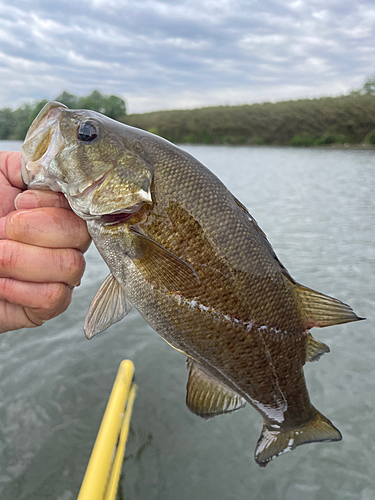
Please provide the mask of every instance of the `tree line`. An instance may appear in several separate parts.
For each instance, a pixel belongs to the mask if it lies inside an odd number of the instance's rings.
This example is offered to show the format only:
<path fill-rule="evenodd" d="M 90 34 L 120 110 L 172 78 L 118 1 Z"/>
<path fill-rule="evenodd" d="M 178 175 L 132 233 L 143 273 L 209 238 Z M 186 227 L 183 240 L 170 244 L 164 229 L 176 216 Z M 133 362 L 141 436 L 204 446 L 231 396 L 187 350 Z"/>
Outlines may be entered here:
<path fill-rule="evenodd" d="M 366 142 L 375 145 L 375 95 L 365 94 L 353 96 L 329 97 L 317 99 L 305 99 L 290 101 L 237 106 L 221 106 L 187 110 L 177 110 L 163 111 L 141 114 L 126 115 L 121 121 L 135 127 L 143 129 L 161 136 L 175 143 L 246 145 L 273 145 L 318 146 L 333 144 L 358 144 Z"/>
<path fill-rule="evenodd" d="M 316 146 L 334 144 L 358 144 L 363 142 L 375 145 L 375 75 L 367 79 L 362 88 L 338 97 L 328 97 L 236 106 L 218 106 L 186 110 L 173 110 L 127 115 L 125 103 L 122 99 L 114 95 L 106 96 L 95 90 L 89 96 L 80 97 L 64 92 L 55 99 L 73 109 L 89 109 L 97 111 L 122 122 L 157 134 L 175 143 L 270 145 Z M 42 100 L 31 105 L 26 104 L 15 110 L 8 108 L 0 109 L 0 139 L 16 139 L 23 140 L 31 123 L 48 100 Z"/>
<path fill-rule="evenodd" d="M 89 109 L 97 111 L 117 120 L 123 117 L 126 113 L 126 106 L 124 100 L 117 96 L 113 95 L 104 95 L 95 89 L 92 93 L 86 96 L 76 96 L 65 91 L 53 100 L 63 103 L 71 109 Z M 10 107 L 0 109 L 0 139 L 5 140 L 9 139 L 14 140 L 23 140 L 29 127 L 42 108 L 47 104 L 48 100 L 44 99 L 31 104 L 25 104 L 13 111 Z"/>
<path fill-rule="evenodd" d="M 188 110 L 173 110 L 123 116 L 121 122 L 150 131 L 176 143 L 270 145 L 319 146 L 334 144 L 355 144 L 366 143 L 375 145 L 375 74 L 367 79 L 363 87 L 344 96 L 296 100 L 280 102 L 235 106 L 219 106 Z"/>

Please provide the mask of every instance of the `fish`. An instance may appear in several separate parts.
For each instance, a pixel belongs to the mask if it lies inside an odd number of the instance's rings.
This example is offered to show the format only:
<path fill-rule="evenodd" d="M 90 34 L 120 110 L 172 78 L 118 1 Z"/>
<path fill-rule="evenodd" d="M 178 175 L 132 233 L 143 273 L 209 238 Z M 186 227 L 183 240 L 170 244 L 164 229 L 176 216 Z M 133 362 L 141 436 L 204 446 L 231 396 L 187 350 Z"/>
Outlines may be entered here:
<path fill-rule="evenodd" d="M 258 411 L 264 422 L 254 455 L 255 460 L 262 468 L 276 457 L 306 443 L 340 441 L 342 434 L 310 401 L 303 370 L 304 363 L 318 360 L 330 347 L 314 339 L 309 330 L 314 327 L 324 327 L 360 320 L 349 305 L 313 290 L 295 281 L 277 257 L 265 234 L 246 208 L 210 170 L 189 154 L 163 138 L 116 121 L 91 110 L 72 110 L 57 102 L 51 102 L 44 107 L 30 127 L 22 147 L 22 178 L 28 188 L 62 192 L 77 215 L 87 221 L 88 231 L 110 271 L 91 302 L 84 324 L 85 335 L 90 339 L 125 317 L 134 306 L 151 326 L 163 339 L 187 358 L 188 380 L 186 390 L 186 405 L 191 412 L 205 419 L 239 410 L 248 403 Z"/>

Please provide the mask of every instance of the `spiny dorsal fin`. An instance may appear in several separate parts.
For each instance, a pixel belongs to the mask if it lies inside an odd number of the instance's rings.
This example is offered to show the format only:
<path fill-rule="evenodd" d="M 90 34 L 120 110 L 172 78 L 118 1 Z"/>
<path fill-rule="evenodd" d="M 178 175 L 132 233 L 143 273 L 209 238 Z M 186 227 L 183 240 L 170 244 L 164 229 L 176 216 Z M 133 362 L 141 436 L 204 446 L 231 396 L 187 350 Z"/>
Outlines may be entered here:
<path fill-rule="evenodd" d="M 311 362 L 318 361 L 323 354 L 330 352 L 330 348 L 325 344 L 318 341 L 313 338 L 313 336 L 309 333 L 306 338 L 306 362 Z"/>
<path fill-rule="evenodd" d="M 322 327 L 335 325 L 364 319 L 357 316 L 349 305 L 346 304 L 337 299 L 331 297 L 320 293 L 297 283 L 295 286 L 302 308 L 305 318 L 305 325 L 307 329 L 314 327 Z"/>
<path fill-rule="evenodd" d="M 255 452 L 255 460 L 261 467 L 265 467 L 272 459 L 295 448 L 300 445 L 312 442 L 333 441 L 340 441 L 342 438 L 340 431 L 323 415 L 313 407 L 314 414 L 313 418 L 303 426 L 294 430 L 286 431 L 269 430 L 264 423 L 262 432 L 257 444 Z"/>
<path fill-rule="evenodd" d="M 144 276 L 147 281 L 157 287 L 163 285 L 169 292 L 188 291 L 193 293 L 199 283 L 199 279 L 195 271 L 192 266 L 181 259 L 153 240 L 132 228 L 130 229 L 138 255 L 132 259 L 139 270 Z"/>
<path fill-rule="evenodd" d="M 94 297 L 91 303 L 85 319 L 84 328 L 84 333 L 89 340 L 102 331 L 106 329 L 113 324 L 119 321 L 128 314 L 132 307 L 125 294 L 122 288 L 112 274 L 109 274 L 103 282 Z"/>
<path fill-rule="evenodd" d="M 245 406 L 246 402 L 243 398 L 226 387 L 224 385 L 202 371 L 198 364 L 188 358 L 187 363 L 188 363 L 189 377 L 187 385 L 187 390 L 186 403 L 190 411 L 203 418 L 208 419 L 220 414 L 229 413 L 239 409 Z"/>

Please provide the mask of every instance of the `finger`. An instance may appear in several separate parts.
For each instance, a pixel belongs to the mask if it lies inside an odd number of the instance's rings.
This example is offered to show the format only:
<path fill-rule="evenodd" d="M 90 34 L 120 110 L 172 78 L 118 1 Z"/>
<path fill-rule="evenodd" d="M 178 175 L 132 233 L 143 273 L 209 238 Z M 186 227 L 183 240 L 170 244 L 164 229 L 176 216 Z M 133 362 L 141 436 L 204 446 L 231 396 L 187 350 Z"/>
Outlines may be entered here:
<path fill-rule="evenodd" d="M 38 247 L 10 240 L 0 240 L 0 277 L 6 277 L 16 279 L 22 281 L 41 282 L 62 282 L 72 286 L 79 284 L 85 269 L 85 261 L 82 253 L 78 250 L 69 248 L 61 249 L 55 249 Z"/>
<path fill-rule="evenodd" d="M 83 252 L 87 250 L 91 241 L 87 228 L 86 222 L 69 210 L 51 207 L 47 207 L 31 210 L 23 210 L 12 212 L 6 216 L 5 222 L 0 223 L 0 238 L 5 238 L 41 247 L 60 248 L 76 248 Z"/>
<path fill-rule="evenodd" d="M 0 333 L 7 331 L 25 327 L 33 327 L 41 325 L 43 322 L 60 314 L 65 311 L 71 302 L 72 294 L 72 289 L 61 283 L 30 283 L 4 278 L 0 278 Z"/>
<path fill-rule="evenodd" d="M 65 196 L 61 193 L 49 191 L 31 190 L 27 190 L 22 192 L 16 197 L 15 202 L 15 207 L 17 210 L 24 209 L 31 209 L 45 207 L 53 207 L 60 208 L 71 209 L 69 204 Z"/>
<path fill-rule="evenodd" d="M 0 152 L 0 165 L 2 165 L 2 169 L 11 185 L 22 190 L 26 189 L 25 188 L 21 176 L 21 152 Z"/>

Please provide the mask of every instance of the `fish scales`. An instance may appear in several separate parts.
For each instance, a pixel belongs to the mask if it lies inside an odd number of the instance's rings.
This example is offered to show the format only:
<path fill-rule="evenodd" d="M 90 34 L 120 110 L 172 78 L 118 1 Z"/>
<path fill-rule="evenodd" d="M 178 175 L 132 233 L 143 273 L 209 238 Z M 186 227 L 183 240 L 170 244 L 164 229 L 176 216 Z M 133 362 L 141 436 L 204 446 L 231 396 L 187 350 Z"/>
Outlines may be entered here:
<path fill-rule="evenodd" d="M 174 161 L 164 162 L 164 158 L 171 154 L 170 148 L 159 147 L 153 157 L 151 149 L 150 162 L 155 161 L 159 168 L 155 172 L 155 186 L 159 176 L 169 182 L 160 182 L 160 192 L 156 192 L 155 198 L 163 201 L 158 203 L 156 209 L 161 216 L 171 221 L 170 234 L 167 225 L 146 223 L 141 226 L 149 236 L 155 239 L 177 255 L 196 261 L 203 247 L 204 258 L 203 267 L 199 269 L 202 274 L 207 270 L 206 278 L 212 291 L 212 281 L 224 275 L 223 282 L 232 277 L 231 283 L 216 284 L 228 288 L 228 293 L 220 295 L 221 304 L 214 304 L 227 310 L 226 304 L 231 297 L 239 300 L 239 305 L 244 311 L 238 311 L 239 318 L 254 320 L 261 325 L 267 324 L 292 331 L 300 331 L 302 327 L 300 319 L 295 315 L 296 304 L 288 289 L 289 285 L 288 280 L 280 272 L 280 266 L 274 256 L 266 251 L 252 220 L 239 208 L 230 192 L 208 171 L 201 173 L 203 166 L 197 162 L 192 165 L 192 160 L 181 161 L 180 155 L 175 155 Z M 172 240 L 177 230 L 181 233 L 178 242 Z M 210 269 L 204 266 L 205 262 L 210 262 Z M 217 272 L 212 278 L 212 269 Z M 237 288 L 233 291 L 233 280 Z M 286 294 L 279 294 L 285 288 Z M 229 309 L 236 315 L 237 310 Z M 214 300 L 211 296 L 205 300 Z M 185 182 L 180 182 L 181 176 Z"/>
<path fill-rule="evenodd" d="M 111 272 L 94 297 L 85 321 L 85 333 L 90 338 L 125 316 L 133 304 L 150 325 L 170 344 L 188 357 L 187 407 L 203 419 L 234 411 L 249 403 L 262 415 L 264 424 L 255 452 L 255 460 L 263 467 L 273 458 L 307 442 L 341 440 L 341 433 L 310 402 L 303 371 L 304 362 L 317 360 L 329 347 L 313 339 L 308 330 L 313 326 L 327 326 L 360 319 L 346 304 L 296 283 L 278 259 L 265 235 L 247 210 L 212 172 L 191 156 L 165 140 L 148 133 L 116 122 L 95 112 L 70 110 L 58 103 L 50 103 L 43 109 L 30 128 L 23 147 L 23 179 L 30 187 L 63 191 L 76 214 L 87 220 L 89 232 Z"/>

